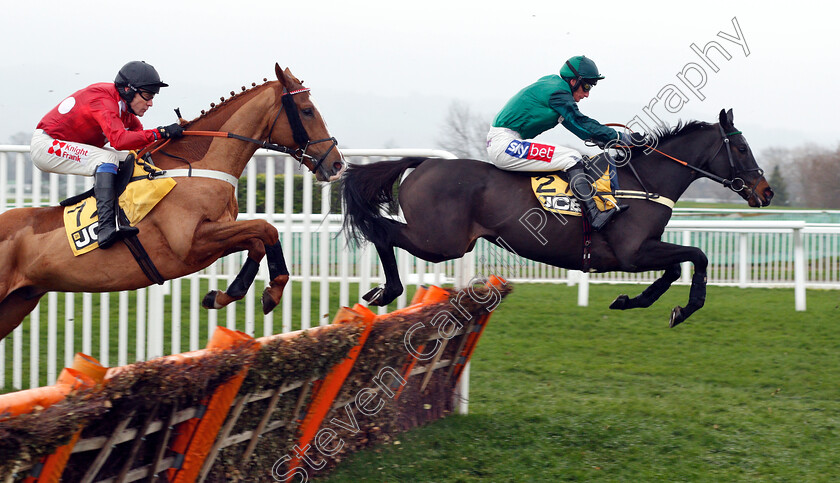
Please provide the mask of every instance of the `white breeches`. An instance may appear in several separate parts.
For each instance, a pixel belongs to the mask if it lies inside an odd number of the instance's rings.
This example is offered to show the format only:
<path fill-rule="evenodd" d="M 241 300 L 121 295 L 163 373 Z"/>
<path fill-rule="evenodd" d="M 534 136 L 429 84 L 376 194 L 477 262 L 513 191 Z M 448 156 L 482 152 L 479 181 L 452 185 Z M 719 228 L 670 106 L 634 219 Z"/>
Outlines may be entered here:
<path fill-rule="evenodd" d="M 128 155 L 112 149 L 95 147 L 90 145 L 53 139 L 41 129 L 37 129 L 33 135 L 31 143 L 31 157 L 35 166 L 43 171 L 53 173 L 93 176 L 98 166 L 104 163 L 118 165 Z"/>
<path fill-rule="evenodd" d="M 546 172 L 551 171 L 566 170 L 575 164 L 582 161 L 582 156 L 578 151 L 570 148 L 537 143 L 530 140 L 523 140 L 517 132 L 505 128 L 491 127 L 487 137 L 487 149 L 491 162 L 501 169 L 513 171 Z"/>

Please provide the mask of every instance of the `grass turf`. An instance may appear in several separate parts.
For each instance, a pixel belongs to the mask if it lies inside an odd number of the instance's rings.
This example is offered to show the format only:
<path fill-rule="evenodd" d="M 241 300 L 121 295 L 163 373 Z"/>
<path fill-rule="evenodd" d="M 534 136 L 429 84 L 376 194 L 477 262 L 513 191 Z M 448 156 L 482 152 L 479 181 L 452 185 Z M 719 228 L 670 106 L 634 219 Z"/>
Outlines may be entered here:
<path fill-rule="evenodd" d="M 675 287 L 651 308 L 620 312 L 607 310 L 610 300 L 620 292 L 638 293 L 640 286 L 592 285 L 589 308 L 576 306 L 576 288 L 563 285 L 519 285 L 494 314 L 473 358 L 469 415 L 450 417 L 398 436 L 398 442 L 360 452 L 342 463 L 325 481 L 456 482 L 489 481 L 837 481 L 840 471 L 840 295 L 837 291 L 808 291 L 808 312 L 794 312 L 793 289 L 746 289 L 710 287 L 706 306 L 676 329 L 667 329 L 668 315 L 672 306 L 686 303 L 688 287 Z"/>

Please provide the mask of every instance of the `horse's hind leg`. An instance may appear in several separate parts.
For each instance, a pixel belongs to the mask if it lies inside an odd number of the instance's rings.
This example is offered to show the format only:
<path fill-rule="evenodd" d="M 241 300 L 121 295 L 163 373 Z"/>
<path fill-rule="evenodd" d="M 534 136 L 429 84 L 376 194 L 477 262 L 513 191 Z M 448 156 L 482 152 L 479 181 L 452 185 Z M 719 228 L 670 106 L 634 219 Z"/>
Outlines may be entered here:
<path fill-rule="evenodd" d="M 655 281 L 640 294 L 632 298 L 625 294 L 619 295 L 611 304 L 609 308 L 615 310 L 624 310 L 636 308 L 647 308 L 660 298 L 681 275 L 681 268 L 679 264 L 674 264 L 665 270 L 662 276 Z"/>
<path fill-rule="evenodd" d="M 25 288 L 21 288 L 13 292 L 0 302 L 0 340 L 4 339 L 7 335 L 11 333 L 37 305 L 40 299 L 43 294 L 27 297 L 29 291 Z"/>
<path fill-rule="evenodd" d="M 473 242 L 469 237 L 467 230 L 442 230 L 438 233 L 430 233 L 426 230 L 412 231 L 411 226 L 396 222 L 392 222 L 389 233 L 389 244 L 375 243 L 376 249 L 383 267 L 385 278 L 385 286 L 377 287 L 366 293 L 363 297 L 370 305 L 381 306 L 387 305 L 403 293 L 404 287 L 401 281 L 395 254 L 394 248 L 400 248 L 423 260 L 435 263 L 462 257 L 470 247 Z M 433 244 L 428 241 L 430 236 L 437 237 Z"/>
<path fill-rule="evenodd" d="M 275 244 L 265 246 L 269 271 L 270 281 L 269 286 L 265 288 L 262 297 L 262 305 L 264 314 L 268 314 L 279 304 L 285 287 L 289 279 L 289 272 L 287 268 L 280 242 L 279 241 Z"/>
<path fill-rule="evenodd" d="M 371 305 L 376 306 L 386 306 L 403 293 L 404 288 L 401 282 L 396 257 L 394 253 L 393 246 L 376 245 L 376 249 L 383 267 L 384 274 L 386 279 L 384 287 L 380 286 L 373 289 L 361 297 Z"/>

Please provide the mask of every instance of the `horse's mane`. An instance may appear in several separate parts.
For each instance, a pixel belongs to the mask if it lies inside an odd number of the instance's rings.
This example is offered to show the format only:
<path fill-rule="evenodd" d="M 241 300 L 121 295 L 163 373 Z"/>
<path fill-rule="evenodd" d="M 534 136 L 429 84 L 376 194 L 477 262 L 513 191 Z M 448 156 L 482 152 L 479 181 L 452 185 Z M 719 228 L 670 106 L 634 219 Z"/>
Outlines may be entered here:
<path fill-rule="evenodd" d="M 270 83 L 267 79 L 263 79 L 263 83 L 259 85 L 252 83 L 249 89 L 242 85 L 240 92 L 230 91 L 230 95 L 227 99 L 224 96 L 220 97 L 220 103 L 211 103 L 209 111 L 201 110 L 201 114 L 188 122 L 187 126 L 193 125 L 197 122 L 211 117 L 220 111 L 222 107 L 225 107 L 231 103 L 244 99 L 249 98 L 254 94 Z"/>
<path fill-rule="evenodd" d="M 246 98 L 250 98 L 254 94 L 263 88 L 275 82 L 276 81 L 270 81 L 266 78 L 263 78 L 263 83 L 259 85 L 255 83 L 251 83 L 251 87 L 246 89 L 245 85 L 241 87 L 241 92 L 230 91 L 230 97 L 226 98 L 222 96 L 219 104 L 211 103 L 209 111 L 201 110 L 201 114 L 199 116 L 188 122 L 187 126 L 194 124 L 194 123 L 214 115 L 223 107 L 232 102 Z M 289 77 L 303 88 L 303 81 L 300 80 L 293 76 Z"/>
<path fill-rule="evenodd" d="M 647 134 L 655 140 L 652 144 L 655 148 L 663 143 L 680 136 L 709 127 L 711 124 L 702 121 L 694 120 L 685 121 L 679 120 L 676 126 L 670 127 L 657 127 Z M 647 153 L 648 148 L 645 146 L 636 146 L 631 149 L 631 154 L 635 156 Z"/>
<path fill-rule="evenodd" d="M 675 137 L 690 133 L 697 130 L 702 129 L 712 125 L 706 122 L 696 120 L 684 121 L 680 120 L 676 126 L 670 128 L 666 127 L 658 127 L 649 134 L 655 138 L 658 145 Z"/>

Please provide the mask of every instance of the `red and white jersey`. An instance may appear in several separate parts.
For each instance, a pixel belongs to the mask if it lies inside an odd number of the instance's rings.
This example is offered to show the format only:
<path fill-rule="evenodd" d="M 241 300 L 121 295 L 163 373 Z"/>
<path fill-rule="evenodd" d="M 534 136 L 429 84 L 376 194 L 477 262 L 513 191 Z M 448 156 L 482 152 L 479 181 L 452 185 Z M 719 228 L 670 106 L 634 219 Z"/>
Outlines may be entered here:
<path fill-rule="evenodd" d="M 37 127 L 55 139 L 86 144 L 102 148 L 108 142 L 114 149 L 121 150 L 139 149 L 159 138 L 156 130 L 144 130 L 139 118 L 128 111 L 126 103 L 121 99 L 114 83 L 97 83 L 76 92 L 50 111 L 39 123 Z"/>

